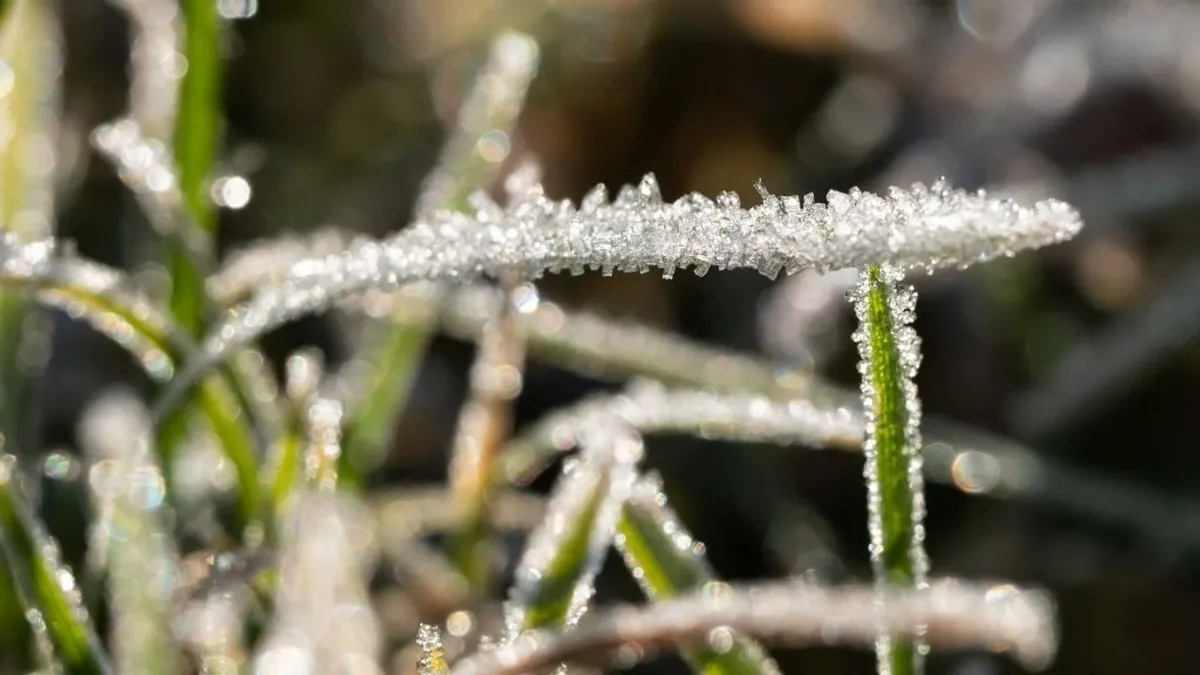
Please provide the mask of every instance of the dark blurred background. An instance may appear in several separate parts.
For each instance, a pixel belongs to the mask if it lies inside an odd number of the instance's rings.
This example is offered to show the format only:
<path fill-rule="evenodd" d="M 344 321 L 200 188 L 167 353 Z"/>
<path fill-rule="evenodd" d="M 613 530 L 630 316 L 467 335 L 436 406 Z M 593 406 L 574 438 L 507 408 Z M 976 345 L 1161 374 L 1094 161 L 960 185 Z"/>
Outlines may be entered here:
<path fill-rule="evenodd" d="M 946 176 L 961 187 L 1015 187 L 1068 199 L 1083 212 L 1087 228 L 1075 243 L 970 270 L 919 280 L 919 319 L 926 352 L 918 381 L 927 414 L 1011 436 L 1054 464 L 1049 487 L 1033 496 L 971 496 L 938 484 L 929 488 L 928 546 L 935 574 L 1007 579 L 1050 587 L 1060 603 L 1063 646 L 1051 673 L 1090 674 L 1197 673 L 1200 625 L 1200 447 L 1200 228 L 1200 3 L 1123 0 L 538 0 L 261 0 L 250 18 L 231 23 L 227 34 L 226 168 L 247 177 L 254 191 L 244 209 L 222 211 L 219 244 L 225 253 L 255 239 L 330 225 L 382 235 L 402 228 L 492 35 L 507 27 L 530 32 L 541 44 L 542 63 L 514 137 L 514 151 L 539 158 L 550 196 L 576 199 L 597 182 L 614 187 L 656 172 L 666 197 L 733 190 L 753 204 L 756 178 L 780 194 L 881 187 Z M 869 578 L 862 459 L 851 454 L 722 444 L 677 438 L 651 440 L 648 464 L 663 472 L 669 495 L 724 577 L 737 580 L 806 572 L 834 581 Z M 547 279 L 542 294 L 563 304 L 638 320 L 706 342 L 777 358 L 784 373 L 813 369 L 855 387 L 849 309 L 835 296 L 820 349 L 770 338 L 773 312 L 788 313 L 781 286 L 751 273 L 716 273 L 666 282 L 649 274 Z M 121 13 L 101 0 L 64 0 L 59 6 L 65 35 L 65 124 L 80 149 L 75 170 L 61 188 L 58 232 L 101 261 L 125 266 L 148 229 L 111 167 L 85 149 L 88 130 L 122 115 L 127 106 L 129 30 Z M 439 339 L 429 355 L 387 464 L 371 479 L 377 486 L 441 480 L 473 350 L 470 345 Z M 138 369 L 116 346 L 60 316 L 45 390 L 47 447 L 71 446 L 80 408 L 106 384 L 139 381 Z M 533 360 L 517 407 L 524 424 L 603 385 Z M 868 651 L 816 649 L 779 653 L 785 673 L 873 673 Z M 327 317 L 289 325 L 266 342 L 276 359 L 305 343 L 322 346 L 337 360 L 346 349 Z M 981 654 L 933 655 L 930 672 L 978 675 L 1015 671 L 1003 657 Z M 65 496 L 47 515 L 72 559 L 83 555 L 81 502 Z M 603 576 L 599 598 L 637 598 L 625 571 L 612 564 Z M 665 658 L 646 669 L 682 673 L 682 664 Z"/>

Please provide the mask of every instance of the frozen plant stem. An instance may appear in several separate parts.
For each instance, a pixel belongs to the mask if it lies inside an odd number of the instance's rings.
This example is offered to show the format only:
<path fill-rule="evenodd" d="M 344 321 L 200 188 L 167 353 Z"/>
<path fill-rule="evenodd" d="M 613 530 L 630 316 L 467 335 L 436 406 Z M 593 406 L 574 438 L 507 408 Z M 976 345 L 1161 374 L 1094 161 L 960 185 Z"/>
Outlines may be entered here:
<path fill-rule="evenodd" d="M 453 447 L 450 481 L 457 523 L 451 538 L 452 555 L 458 569 L 476 590 L 486 590 L 492 566 L 488 535 L 491 529 L 488 514 L 495 461 L 512 430 L 512 404 L 521 391 L 524 359 L 524 345 L 516 326 L 514 301 L 515 292 L 533 287 L 519 284 L 519 276 L 507 275 L 501 284 L 506 300 L 479 343 L 478 355 L 471 371 L 469 396 L 459 420 Z"/>
<path fill-rule="evenodd" d="M 913 380 L 920 362 L 920 341 L 911 325 L 915 311 L 916 293 L 912 287 L 900 284 L 903 272 L 887 263 L 866 267 L 851 294 L 860 326 L 853 335 L 861 356 L 862 395 L 866 421 L 865 456 L 865 477 L 868 485 L 870 550 L 877 586 L 882 590 L 889 588 L 926 587 L 927 563 L 923 545 L 924 503 L 919 434 L 920 404 Z M 881 634 L 876 646 L 880 675 L 914 675 L 923 671 L 924 643 Z"/>

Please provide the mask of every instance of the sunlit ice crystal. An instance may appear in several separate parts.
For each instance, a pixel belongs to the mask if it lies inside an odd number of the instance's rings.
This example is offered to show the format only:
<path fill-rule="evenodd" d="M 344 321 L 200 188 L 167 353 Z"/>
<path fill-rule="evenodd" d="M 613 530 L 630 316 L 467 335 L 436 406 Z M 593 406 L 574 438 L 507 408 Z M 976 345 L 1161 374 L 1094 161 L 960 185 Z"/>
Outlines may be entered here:
<path fill-rule="evenodd" d="M 889 263 L 901 270 L 958 267 L 1067 240 L 1082 227 L 1077 212 L 1063 202 L 1048 199 L 1029 206 L 975 192 L 954 189 L 944 182 L 892 189 L 884 196 L 853 190 L 849 193 L 829 192 L 827 204 L 764 193 L 762 204 L 746 209 L 727 196 L 715 201 L 693 193 L 670 203 L 662 200 L 652 174 L 608 202 L 602 190 L 592 191 L 581 206 L 550 199 L 539 189 L 530 189 L 503 207 L 492 205 L 471 215 L 446 211 L 433 212 L 385 241 L 358 241 L 337 254 L 297 262 L 283 283 L 262 290 L 210 336 L 206 346 L 211 357 L 300 315 L 320 310 L 347 296 L 373 288 L 386 289 L 419 280 L 462 280 L 515 272 L 534 279 L 547 272 L 598 270 L 641 271 L 656 267 L 668 275 L 678 269 L 754 269 L 773 277 L 778 271 L 829 270 Z"/>

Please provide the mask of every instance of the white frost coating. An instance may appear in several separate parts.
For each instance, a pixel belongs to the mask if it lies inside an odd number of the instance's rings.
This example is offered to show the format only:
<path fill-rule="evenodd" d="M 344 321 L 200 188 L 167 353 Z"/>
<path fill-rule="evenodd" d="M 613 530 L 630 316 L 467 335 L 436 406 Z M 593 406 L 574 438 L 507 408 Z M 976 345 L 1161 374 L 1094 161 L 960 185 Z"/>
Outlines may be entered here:
<path fill-rule="evenodd" d="M 527 634 L 520 640 L 457 662 L 452 675 L 512 675 L 543 670 L 561 663 L 600 663 L 613 660 L 617 653 L 644 658 L 656 649 L 685 641 L 704 640 L 713 630 L 724 627 L 774 642 L 794 644 L 871 644 L 880 626 L 893 634 L 912 636 L 915 627 L 926 625 L 929 642 L 949 648 L 979 647 L 1012 652 L 1028 668 L 1043 668 L 1053 657 L 1057 642 L 1053 604 L 1044 593 L 1019 589 L 1010 585 L 978 586 L 956 581 L 940 581 L 921 591 L 895 589 L 881 597 L 871 587 L 853 586 L 828 588 L 793 580 L 732 589 L 721 593 L 699 593 L 642 607 L 621 607 L 584 622 L 571 633 L 556 635 L 541 631 Z"/>
<path fill-rule="evenodd" d="M 52 237 L 24 244 L 12 233 L 0 232 L 0 281 L 7 285 L 21 285 L 33 287 L 38 302 L 61 309 L 73 318 L 81 319 L 131 353 L 152 379 L 161 382 L 171 379 L 175 370 L 174 362 L 158 343 L 150 339 L 127 319 L 115 312 L 104 311 L 79 299 L 81 293 L 98 296 L 106 303 L 135 318 L 138 323 L 164 338 L 173 336 L 169 322 L 150 299 L 132 289 L 122 273 L 98 264 L 71 256 L 54 256 L 56 243 Z"/>
<path fill-rule="evenodd" d="M 298 262 L 283 283 L 263 290 L 209 336 L 205 347 L 210 358 L 219 358 L 231 348 L 300 315 L 322 309 L 347 296 L 372 288 L 388 289 L 419 280 L 463 280 L 512 271 L 534 279 L 549 271 L 600 269 L 605 272 L 662 269 L 667 277 L 680 268 L 694 267 L 698 275 L 711 268 L 751 268 L 773 278 L 782 268 L 794 273 L 809 268 L 828 270 L 891 262 L 904 269 L 961 266 L 1069 239 L 1082 227 L 1077 213 L 1062 201 L 1046 200 L 1029 207 L 951 188 L 945 183 L 892 190 L 886 198 L 855 190 L 849 193 L 829 192 L 827 204 L 815 204 L 811 198 L 777 197 L 763 192 L 763 204 L 744 210 L 733 193 L 722 193 L 715 202 L 694 193 L 671 203 L 662 201 L 655 178 L 648 174 L 638 188 L 627 187 L 610 203 L 603 186 L 596 187 L 579 205 L 549 199 L 536 188 L 502 208 L 492 203 L 472 216 L 444 211 L 434 213 L 387 240 L 357 240 L 340 254 Z"/>
<path fill-rule="evenodd" d="M 341 429 L 343 414 L 343 408 L 340 402 L 325 397 L 317 396 L 312 399 L 307 410 L 308 449 L 305 456 L 305 474 L 308 481 L 320 490 L 329 491 L 336 489 L 337 479 L 337 463 L 341 453 Z"/>
<path fill-rule="evenodd" d="M 148 135 L 136 121 L 127 117 L 95 128 L 91 136 L 92 145 L 115 166 L 122 181 L 133 194 L 146 214 L 151 225 L 163 235 L 174 239 L 200 260 L 207 260 L 212 254 L 212 238 L 183 208 L 179 179 L 171 150 L 162 140 Z"/>
<path fill-rule="evenodd" d="M 323 673 L 346 672 L 368 675 L 382 673 L 377 663 L 381 644 L 380 629 L 369 600 L 365 578 L 374 565 L 374 543 L 368 518 L 359 505 L 343 495 L 305 491 L 292 507 L 284 524 L 274 618 L 254 657 L 250 671 L 254 675 L 291 675 L 295 673 Z"/>
<path fill-rule="evenodd" d="M 352 238 L 352 234 L 332 228 L 324 228 L 307 235 L 286 235 L 276 238 L 254 242 L 230 254 L 215 273 L 206 279 L 205 284 L 208 294 L 218 305 L 225 306 L 242 299 L 258 287 L 281 282 L 294 264 L 307 258 L 332 254 L 343 249 Z"/>
<path fill-rule="evenodd" d="M 116 671 L 123 673 L 171 672 L 177 669 L 181 658 L 169 629 L 173 603 L 181 582 L 177 550 L 163 520 L 166 492 L 165 480 L 151 450 L 152 427 L 148 412 L 131 392 L 119 390 L 102 397 L 85 412 L 80 424 L 81 443 L 89 454 L 88 488 L 98 513 L 89 532 L 89 553 L 98 568 L 107 572 L 112 612 L 112 638 Z"/>
<path fill-rule="evenodd" d="M 130 100 L 130 116 L 146 131 L 146 135 L 166 144 L 173 138 L 179 86 L 178 82 L 186 70 L 186 61 L 180 46 L 183 29 L 178 4 L 169 0 L 109 0 L 113 4 L 122 8 L 129 17 L 132 36 Z"/>
<path fill-rule="evenodd" d="M 574 626 L 583 615 L 594 592 L 594 580 L 615 534 L 621 508 L 637 477 L 636 469 L 643 453 L 642 441 L 614 419 L 607 424 L 597 424 L 583 435 L 584 450 L 580 459 L 566 463 L 547 505 L 546 515 L 540 527 L 531 534 L 515 574 L 508 601 L 504 609 L 506 644 L 516 640 L 524 630 L 527 612 L 543 589 L 542 580 L 563 551 L 565 540 L 579 524 L 591 504 L 596 504 L 595 515 L 588 527 L 589 533 L 585 562 L 575 580 L 564 626 L 567 630 Z"/>
<path fill-rule="evenodd" d="M 704 390 L 672 389 L 654 381 L 638 379 L 622 394 L 593 397 L 573 406 L 550 414 L 512 442 L 504 454 L 504 474 L 508 480 L 521 482 L 529 479 L 557 454 L 576 446 L 578 432 L 614 415 L 642 434 L 680 432 L 716 439 L 849 448 L 859 448 L 863 434 L 862 414 L 849 407 L 838 407 L 802 398 L 784 402 L 752 394 L 723 394 Z"/>
<path fill-rule="evenodd" d="M 886 286 L 890 329 L 898 359 L 906 413 L 902 452 L 907 460 L 907 481 L 912 501 L 911 537 L 908 551 L 915 589 L 928 587 L 928 559 L 924 547 L 925 501 L 920 429 L 921 405 L 914 380 L 921 360 L 920 339 L 911 325 L 914 319 L 917 296 L 914 287 L 902 284 L 903 272 L 895 266 L 885 264 L 879 267 L 879 282 Z M 878 383 L 872 379 L 872 366 L 889 355 L 874 354 L 869 332 L 872 327 L 868 307 L 871 283 L 865 269 L 850 294 L 860 326 L 852 335 L 861 356 L 859 368 L 865 424 L 864 453 L 864 474 L 868 489 L 868 524 L 870 536 L 869 550 L 877 586 L 882 594 L 888 584 L 889 571 L 884 562 L 885 536 L 882 509 L 882 490 L 878 472 L 877 429 L 879 396 Z M 877 645 L 878 668 L 881 675 L 890 673 L 891 642 L 887 633 L 881 633 Z M 925 644 L 918 644 L 919 657 L 926 649 Z"/>

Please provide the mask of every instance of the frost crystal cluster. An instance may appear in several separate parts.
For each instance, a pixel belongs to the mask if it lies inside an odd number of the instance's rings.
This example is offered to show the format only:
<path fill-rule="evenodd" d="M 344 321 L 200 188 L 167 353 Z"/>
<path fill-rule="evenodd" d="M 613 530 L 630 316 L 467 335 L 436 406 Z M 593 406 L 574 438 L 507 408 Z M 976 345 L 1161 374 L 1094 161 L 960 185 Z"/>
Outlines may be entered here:
<path fill-rule="evenodd" d="M 341 298 L 373 288 L 392 288 L 419 280 L 463 280 L 515 271 L 531 279 L 548 272 L 595 270 L 641 272 L 657 267 L 668 278 L 680 269 L 693 268 L 698 275 L 716 269 L 750 268 L 774 278 L 782 269 L 792 273 L 805 269 L 830 270 L 890 262 L 903 269 L 929 269 L 966 265 L 1063 241 L 1076 234 L 1081 225 L 1077 212 L 1062 202 L 1047 199 L 1030 207 L 952 188 L 945 182 L 892 189 L 886 197 L 854 190 L 848 193 L 829 192 L 827 204 L 817 204 L 812 197 L 777 197 L 762 190 L 762 204 L 745 210 L 734 193 L 722 193 L 713 201 L 696 193 L 665 203 L 653 176 L 648 174 L 637 188 L 626 186 L 612 202 L 600 185 L 577 205 L 547 198 L 540 188 L 531 189 L 503 207 L 484 201 L 474 215 L 443 211 L 419 221 L 385 241 L 357 240 L 340 254 L 296 262 L 284 283 L 263 290 L 212 335 L 206 349 L 213 357 L 295 317 L 327 307 Z"/>

